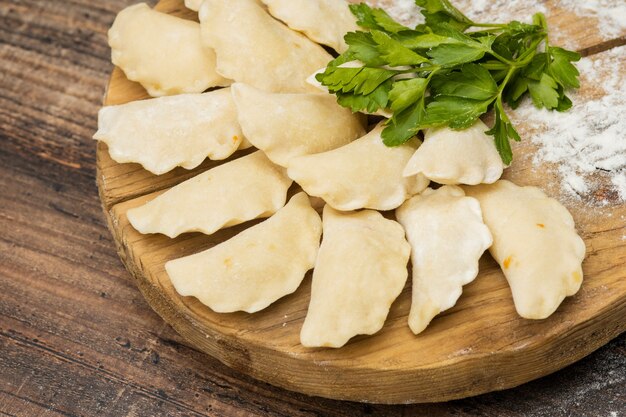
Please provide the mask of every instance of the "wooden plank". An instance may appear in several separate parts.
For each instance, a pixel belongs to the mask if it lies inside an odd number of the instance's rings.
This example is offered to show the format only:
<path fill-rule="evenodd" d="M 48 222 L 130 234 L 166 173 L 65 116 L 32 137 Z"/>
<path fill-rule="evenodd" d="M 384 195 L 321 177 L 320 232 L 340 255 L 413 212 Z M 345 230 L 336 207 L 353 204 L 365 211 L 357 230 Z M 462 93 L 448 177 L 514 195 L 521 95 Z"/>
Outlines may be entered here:
<path fill-rule="evenodd" d="M 252 415 L 261 416 L 463 416 L 511 417 L 618 415 L 626 406 L 626 334 L 566 370 L 515 389 L 449 403 L 418 406 L 385 406 L 333 401 L 304 396 L 260 383 L 183 344 L 182 339 L 151 310 L 120 263 L 102 219 L 94 180 L 95 148 L 91 136 L 95 130 L 96 115 L 111 66 L 105 34 L 117 11 L 135 1 L 127 0 L 53 2 L 42 0 L 0 0 L 0 189 L 0 369 L 0 415 L 30 416 L 49 415 L 103 416 L 192 415 L 165 402 L 160 397 L 173 398 L 200 413 L 216 416 Z M 87 363 L 88 367 L 54 359 L 58 354 Z M 128 389 L 127 380 L 142 388 Z"/>
<path fill-rule="evenodd" d="M 7 154 L 0 148 L 0 259 L 0 412 L 21 416 L 50 415 L 94 415 L 109 416 L 132 415 L 195 415 L 236 416 L 263 415 L 266 409 L 274 415 L 293 416 L 330 415 L 345 417 L 359 414 L 363 407 L 358 404 L 341 404 L 292 394 L 259 382 L 230 369 L 214 359 L 192 348 L 151 310 L 119 261 L 113 241 L 104 225 L 96 188 L 92 179 L 78 181 L 70 169 L 61 165 L 46 168 L 46 173 L 59 178 L 59 170 L 66 171 L 65 186 L 55 192 L 50 183 L 36 177 L 27 158 Z"/>

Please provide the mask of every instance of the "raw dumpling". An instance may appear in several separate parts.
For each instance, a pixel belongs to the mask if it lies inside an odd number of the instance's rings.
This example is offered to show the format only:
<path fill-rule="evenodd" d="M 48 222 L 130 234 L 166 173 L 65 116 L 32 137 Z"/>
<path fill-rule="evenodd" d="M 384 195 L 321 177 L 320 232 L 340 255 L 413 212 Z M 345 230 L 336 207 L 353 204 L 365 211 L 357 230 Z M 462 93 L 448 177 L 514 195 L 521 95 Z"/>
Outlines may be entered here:
<path fill-rule="evenodd" d="M 413 280 L 412 303 L 409 318 L 409 326 L 416 335 L 424 330 L 436 315 L 454 306 L 462 292 L 462 286 L 474 280 L 478 273 L 478 263 L 481 256 L 492 243 L 492 238 L 487 226 L 483 223 L 480 205 L 476 199 L 465 196 L 463 190 L 456 186 L 444 186 L 437 190 L 429 189 L 405 202 L 396 212 L 397 219 L 405 228 L 412 250 Z"/>
<path fill-rule="evenodd" d="M 198 12 L 204 0 L 185 0 L 185 5 L 188 9 Z M 260 1 L 262 0 L 254 0 L 261 5 Z M 265 7 L 264 4 L 263 7 Z"/>
<path fill-rule="evenodd" d="M 340 147 L 365 134 L 362 115 L 352 113 L 351 110 L 338 106 L 335 96 L 326 94 L 279 94 L 267 93 L 245 84 L 235 83 L 232 87 L 232 93 L 237 107 L 240 124 L 246 136 L 253 145 L 265 152 L 269 159 L 279 165 L 286 167 L 291 158 L 330 150 Z"/>
<path fill-rule="evenodd" d="M 189 9 L 197 12 L 200 8 L 203 2 L 203 0 L 184 0 L 184 2 L 185 6 Z"/>
<path fill-rule="evenodd" d="M 163 174 L 178 166 L 190 169 L 197 167 L 206 157 L 215 160 L 225 159 L 231 155 L 240 147 L 243 137 L 237 118 L 237 112 L 229 88 L 202 94 L 188 94 L 137 101 L 122 105 L 104 107 L 99 111 L 98 130 L 93 138 L 107 143 L 112 159 L 120 163 L 133 162 L 140 163 L 144 168 L 157 175 Z"/>
<path fill-rule="evenodd" d="M 407 266 L 411 248 L 404 237 L 404 231 L 397 222 L 385 219 L 380 213 L 369 210 L 347 213 L 341 213 L 326 205 L 323 215 L 323 240 L 314 269 L 310 305 L 300 335 L 302 345 L 309 347 L 341 347 L 351 338 L 359 334 L 373 334 L 381 329 L 388 314 L 391 305 L 403 289 L 408 275 Z"/>
<path fill-rule="evenodd" d="M 184 296 L 193 296 L 216 312 L 225 313 L 240 311 L 251 313 L 264 309 L 278 299 L 295 291 L 303 279 L 307 271 L 313 267 L 319 247 L 322 227 L 320 217 L 310 204 L 307 196 L 302 192 L 292 198 L 288 204 L 269 219 L 242 232 L 229 240 L 203 252 L 166 263 L 165 268 L 177 292 Z"/>
<path fill-rule="evenodd" d="M 244 150 L 253 147 L 252 143 L 244 136 L 242 139 L 242 141 L 239 147 L 239 150 Z"/>
<path fill-rule="evenodd" d="M 465 130 L 458 131 L 445 127 L 434 129 L 428 129 L 425 133 L 425 140 L 412 157 L 404 169 L 404 176 L 422 174 L 431 180 L 441 184 L 461 184 L 474 185 L 482 183 L 493 183 L 501 177 L 504 166 L 495 145 L 493 137 L 484 133 L 490 129 L 479 119 L 473 126 Z"/>
<path fill-rule="evenodd" d="M 346 211 L 367 208 L 382 210 L 395 209 L 409 197 L 422 191 L 428 186 L 428 180 L 421 175 L 406 178 L 402 176 L 402 170 L 417 147 L 415 140 L 396 147 L 388 147 L 382 143 L 381 135 L 383 126 L 379 125 L 373 131 L 343 147 L 322 153 L 293 158 L 289 163 L 288 175 L 302 187 L 308 194 L 322 198 L 335 209 Z"/>
<path fill-rule="evenodd" d="M 306 78 L 316 70 L 326 65 L 332 58 L 322 47 L 314 43 L 299 33 L 293 31 L 274 19 L 258 4 L 253 0 L 205 0 L 199 12 L 202 29 L 202 39 L 208 47 L 214 48 L 217 54 L 217 69 L 220 74 L 236 81 L 243 82 L 269 92 L 319 92 L 306 82 Z"/>
<path fill-rule="evenodd" d="M 351 13 L 348 3 L 344 0 L 260 0 L 267 5 L 270 13 L 275 17 L 284 22 L 292 29 L 302 32 L 311 40 L 331 47 L 341 54 L 348 48 L 343 38 L 346 33 L 359 30 L 355 16 Z"/>
<path fill-rule="evenodd" d="M 284 206 L 288 189 L 293 182 L 285 176 L 283 169 L 271 163 L 262 152 L 259 151 L 224 164 L 209 170 L 174 187 L 142 206 L 127 211 L 127 215 L 132 226 L 143 234 L 154 233 L 161 233 L 173 238 L 184 232 L 201 232 L 209 235 L 222 228 L 239 224 L 257 218 L 269 217 Z"/>
<path fill-rule="evenodd" d="M 129 79 L 141 83 L 152 97 L 185 93 L 200 93 L 210 87 L 230 85 L 230 81 L 218 74 L 215 69 L 216 60 L 214 51 L 202 45 L 200 33 L 200 24 L 155 11 L 143 2 L 126 8 L 118 14 L 109 32 L 109 44 L 112 50 L 112 62 L 121 68 Z"/>
<path fill-rule="evenodd" d="M 572 216 L 558 201 L 548 197 L 536 187 L 520 187 L 506 180 L 501 180 L 492 185 L 485 185 L 464 188 L 467 194 L 479 200 L 485 221 L 493 236 L 493 245 L 490 250 L 491 254 L 500 265 L 510 285 L 517 312 L 520 316 L 530 319 L 545 319 L 555 311 L 566 296 L 574 295 L 580 288 L 583 277 L 581 265 L 585 255 L 585 244 L 577 234 Z"/>

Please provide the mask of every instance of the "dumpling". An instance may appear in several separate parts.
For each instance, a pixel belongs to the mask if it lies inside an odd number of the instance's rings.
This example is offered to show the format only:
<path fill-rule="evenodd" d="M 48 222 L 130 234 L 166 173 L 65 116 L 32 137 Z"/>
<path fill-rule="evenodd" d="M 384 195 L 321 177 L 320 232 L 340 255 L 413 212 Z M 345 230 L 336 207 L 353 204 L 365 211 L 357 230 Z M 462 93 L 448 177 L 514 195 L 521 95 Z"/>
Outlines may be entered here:
<path fill-rule="evenodd" d="M 284 206 L 288 189 L 292 182 L 284 173 L 283 169 L 271 163 L 262 152 L 258 151 L 251 154 L 229 162 L 209 170 L 174 187 L 142 206 L 128 210 L 127 216 L 133 227 L 141 233 L 161 233 L 173 238 L 184 232 L 200 232 L 209 235 L 222 228 L 239 224 L 257 218 L 269 217 Z"/>
<path fill-rule="evenodd" d="M 420 174 L 406 179 L 402 174 L 402 170 L 418 145 L 413 141 L 396 147 L 386 147 L 380 137 L 383 127 L 379 125 L 368 134 L 340 148 L 322 153 L 291 158 L 287 174 L 302 187 L 308 194 L 322 198 L 335 209 L 347 211 L 363 208 L 389 210 L 397 208 L 409 197 L 422 191 L 428 186 L 428 180 Z"/>
<path fill-rule="evenodd" d="M 382 328 L 392 303 L 402 291 L 408 276 L 407 265 L 410 253 L 410 247 L 404 236 L 404 231 L 397 222 L 385 219 L 379 212 L 368 210 L 346 213 L 336 211 L 329 206 L 325 206 L 323 214 L 323 239 L 313 273 L 311 298 L 307 314 L 300 335 L 302 345 L 309 347 L 341 347 L 351 338 L 359 334 L 374 334 Z"/>
<path fill-rule="evenodd" d="M 268 93 L 242 83 L 235 83 L 232 87 L 232 93 L 237 107 L 239 120 L 246 136 L 253 145 L 264 151 L 270 160 L 279 165 L 286 167 L 292 157 L 328 151 L 340 147 L 365 134 L 362 115 L 352 113 L 349 109 L 343 108 L 336 103 L 336 97 L 331 95 L 299 93 L 278 94 Z"/>
<path fill-rule="evenodd" d="M 216 60 L 214 51 L 202 45 L 200 33 L 200 27 L 198 23 L 179 18 L 153 10 L 143 2 L 126 8 L 118 14 L 108 34 L 109 44 L 112 50 L 112 62 L 121 68 L 129 79 L 141 83 L 152 97 L 185 93 L 199 93 L 211 87 L 229 85 L 230 81 L 218 74 L 215 69 Z"/>
<path fill-rule="evenodd" d="M 198 12 L 204 0 L 185 0 L 185 6 L 189 9 Z M 262 0 L 253 0 L 255 1 L 261 5 L 260 1 Z M 263 7 L 265 7 L 264 4 Z"/>
<path fill-rule="evenodd" d="M 243 82 L 269 92 L 288 92 L 299 93 L 320 91 L 306 83 L 306 78 L 316 70 L 326 65 L 333 58 L 322 47 L 314 43 L 299 33 L 293 31 L 274 19 L 258 4 L 253 0 L 205 0 L 199 12 L 202 29 L 202 37 L 205 44 L 217 52 L 217 71 L 224 76 L 239 82 Z"/>
<path fill-rule="evenodd" d="M 504 166 L 495 145 L 493 137 L 484 133 L 490 129 L 479 119 L 473 126 L 465 130 L 458 131 L 445 127 L 426 130 L 424 143 L 419 147 L 404 169 L 404 176 L 422 174 L 431 180 L 441 184 L 461 184 L 474 185 L 482 183 L 493 183 L 501 177 Z"/>
<path fill-rule="evenodd" d="M 137 101 L 121 105 L 104 107 L 99 111 L 98 130 L 93 138 L 107 143 L 112 158 L 119 163 L 133 162 L 140 163 L 144 168 L 157 175 L 163 174 L 178 166 L 190 169 L 197 167 L 206 157 L 215 160 L 222 160 L 233 154 L 241 145 L 243 135 L 237 119 L 237 112 L 229 88 L 202 94 L 187 94 Z"/>
<path fill-rule="evenodd" d="M 200 8 L 203 2 L 203 0 L 184 0 L 185 7 L 186 7 L 189 9 L 197 12 Z"/>
<path fill-rule="evenodd" d="M 252 143 L 244 136 L 242 139 L 242 141 L 239 147 L 239 150 L 244 150 L 253 147 Z"/>
<path fill-rule="evenodd" d="M 355 16 L 351 13 L 348 3 L 344 0 L 260 0 L 265 4 L 272 15 L 286 24 L 292 29 L 302 32 L 311 40 L 329 46 L 338 52 L 342 53 L 348 48 L 343 38 L 346 33 L 359 30 Z"/>
<path fill-rule="evenodd" d="M 492 243 L 492 237 L 487 227 L 483 222 L 480 206 L 477 199 L 466 197 L 462 189 L 456 186 L 445 186 L 435 190 L 429 189 L 405 202 L 396 212 L 397 219 L 403 225 L 412 248 L 413 281 L 412 302 L 409 318 L 409 326 L 416 335 L 424 330 L 436 315 L 454 306 L 462 292 L 462 287 L 474 280 L 478 273 L 478 263 L 481 256 Z"/>
<path fill-rule="evenodd" d="M 165 268 L 177 292 L 184 296 L 193 296 L 216 312 L 223 313 L 242 311 L 253 313 L 265 308 L 278 299 L 295 291 L 299 286 L 308 270 L 313 267 L 319 249 L 322 225 L 320 217 L 310 204 L 307 196 L 303 192 L 292 197 L 287 205 L 269 219 L 242 232 L 230 239 L 205 251 L 166 263 Z"/>
<path fill-rule="evenodd" d="M 493 184 L 474 187 L 464 187 L 466 194 L 478 199 L 481 205 L 485 221 L 493 236 L 493 245 L 490 250 L 491 254 L 500 265 L 511 288 L 516 310 L 520 316 L 530 319 L 545 319 L 555 311 L 566 296 L 574 295 L 579 289 L 583 280 L 582 262 L 585 256 L 585 244 L 577 234 L 572 216 L 558 201 L 548 197 L 536 187 L 520 187 L 506 180 L 501 180 Z"/>

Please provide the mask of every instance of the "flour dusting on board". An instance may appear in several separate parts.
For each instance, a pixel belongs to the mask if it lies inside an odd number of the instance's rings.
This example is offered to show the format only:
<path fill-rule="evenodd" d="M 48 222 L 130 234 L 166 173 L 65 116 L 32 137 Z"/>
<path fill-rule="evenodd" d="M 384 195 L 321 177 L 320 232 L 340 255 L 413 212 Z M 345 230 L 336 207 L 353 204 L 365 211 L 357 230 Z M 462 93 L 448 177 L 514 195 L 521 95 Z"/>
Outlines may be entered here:
<path fill-rule="evenodd" d="M 415 4 L 415 0 L 366 0 L 365 2 L 372 7 L 381 7 L 395 20 L 409 27 L 414 27 L 419 24 L 425 22 L 420 12 L 421 9 Z"/>
<path fill-rule="evenodd" d="M 578 17 L 594 18 L 599 20 L 598 28 L 605 39 L 623 36 L 626 29 L 626 2 L 622 0 L 560 0 L 559 7 L 573 11 Z"/>
<path fill-rule="evenodd" d="M 538 128 L 538 133 L 532 135 L 528 138 L 540 146 L 534 162 L 539 165 L 543 161 L 557 164 L 562 181 L 562 190 L 567 195 L 587 200 L 592 200 L 601 204 L 614 200 L 626 201 L 626 72 L 623 68 L 623 64 L 626 59 L 626 45 L 595 56 L 582 59 L 577 65 L 581 73 L 581 83 L 583 91 L 601 80 L 599 85 L 600 91 L 588 91 L 585 99 L 575 92 L 570 95 L 574 105 L 570 111 L 562 113 L 536 109 L 528 100 L 515 113 L 515 118 Z M 609 183 L 610 191 L 607 196 L 598 198 L 595 188 L 597 184 L 592 178 L 592 174 L 594 179 L 603 178 Z M 592 194 L 594 198 L 587 198 Z"/>
<path fill-rule="evenodd" d="M 471 19 L 475 21 L 500 23 L 503 22 L 508 22 L 512 20 L 519 20 L 528 22 L 532 19 L 532 14 L 539 12 L 549 14 L 549 12 L 544 5 L 540 2 L 528 0 L 451 0 L 454 5 Z"/>
<path fill-rule="evenodd" d="M 476 21 L 497 22 L 507 22 L 511 20 L 529 21 L 533 13 L 541 12 L 549 16 L 555 12 L 563 11 L 572 13 L 581 18 L 590 18 L 599 20 L 598 29 L 600 34 L 604 39 L 608 39 L 623 36 L 626 29 L 626 2 L 622 0 L 560 0 L 557 6 L 559 10 L 550 10 L 545 6 L 546 0 L 535 1 L 531 0 L 452 0 L 453 5 L 459 9 L 471 19 Z M 374 7 L 382 7 L 395 19 L 404 24 L 411 27 L 424 22 L 419 7 L 415 6 L 415 0 L 367 0 L 366 2 Z"/>

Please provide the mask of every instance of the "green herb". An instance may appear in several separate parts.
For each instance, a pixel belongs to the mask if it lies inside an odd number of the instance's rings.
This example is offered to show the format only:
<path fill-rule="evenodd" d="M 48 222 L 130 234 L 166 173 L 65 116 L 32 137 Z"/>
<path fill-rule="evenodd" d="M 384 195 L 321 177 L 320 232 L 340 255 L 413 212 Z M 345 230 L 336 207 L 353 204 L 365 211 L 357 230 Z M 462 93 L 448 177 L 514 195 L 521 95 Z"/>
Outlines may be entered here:
<path fill-rule="evenodd" d="M 506 114 L 504 102 L 514 109 L 527 94 L 536 107 L 560 111 L 568 110 L 573 105 L 565 93 L 568 89 L 579 87 L 578 72 L 573 63 L 580 59 L 580 54 L 550 45 L 545 17 L 541 14 L 534 15 L 532 25 L 514 21 L 507 23 L 480 23 L 470 20 L 447 0 L 415 0 L 425 18 L 425 23 L 412 29 L 395 22 L 383 9 L 373 9 L 363 3 L 350 6 L 360 26 L 367 30 L 349 33 L 344 37 L 349 49 L 331 62 L 323 73 L 315 77 L 333 93 L 337 95 L 339 104 L 355 111 L 374 112 L 381 109 L 390 109 L 393 113 L 382 133 L 384 144 L 398 147 L 426 127 L 448 126 L 454 129 L 464 129 L 470 126 L 482 115 L 491 110 L 496 114 L 493 128 L 486 133 L 494 136 L 495 143 L 503 161 L 508 164 L 513 160 L 509 140 L 519 141 L 520 137 Z M 347 64 L 352 61 L 362 61 L 358 66 Z"/>

